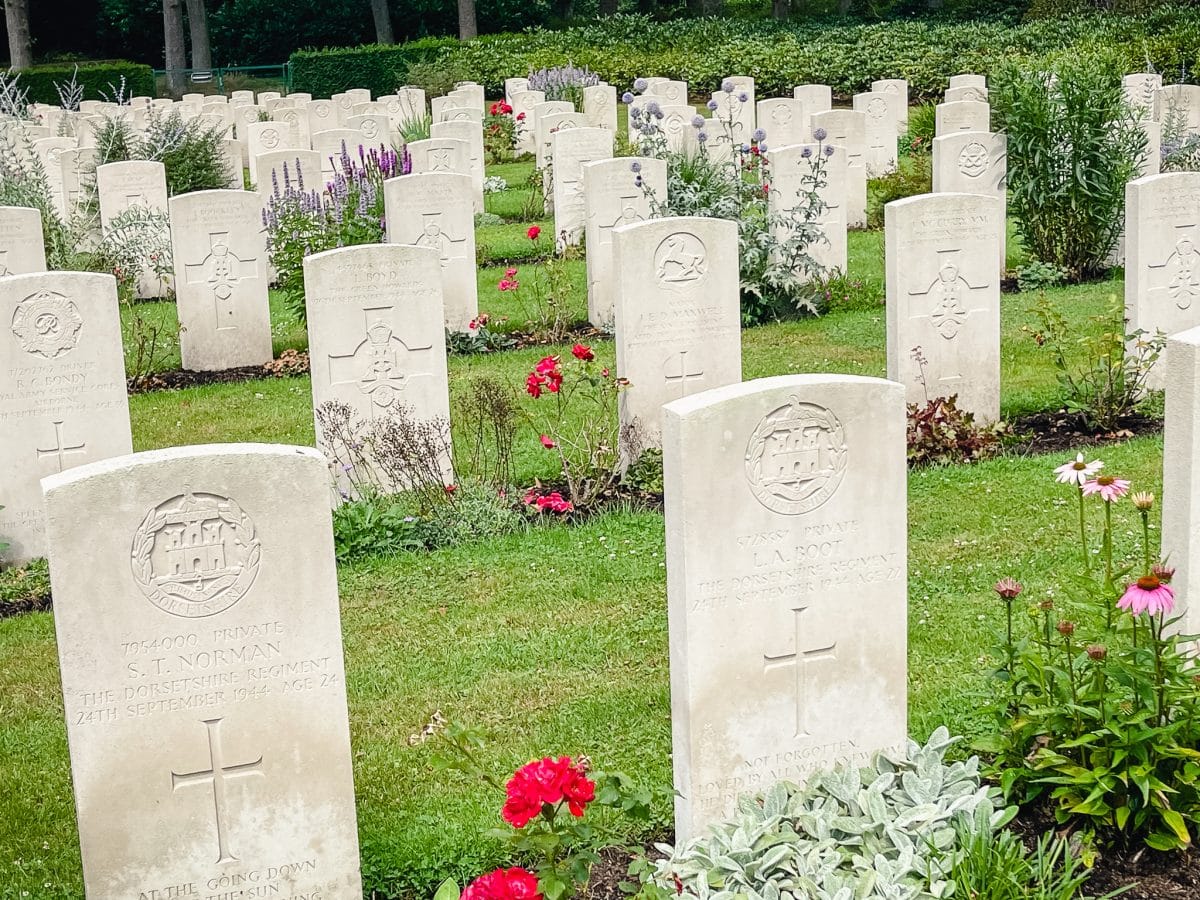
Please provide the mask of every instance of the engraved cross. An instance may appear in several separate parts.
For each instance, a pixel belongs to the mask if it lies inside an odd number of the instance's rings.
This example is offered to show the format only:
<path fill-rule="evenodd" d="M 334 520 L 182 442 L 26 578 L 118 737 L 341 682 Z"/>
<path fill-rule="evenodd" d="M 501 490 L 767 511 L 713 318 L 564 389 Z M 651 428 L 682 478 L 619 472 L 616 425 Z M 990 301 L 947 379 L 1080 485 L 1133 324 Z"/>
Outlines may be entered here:
<path fill-rule="evenodd" d="M 811 733 L 807 721 L 808 677 L 807 665 L 815 661 L 836 659 L 836 641 L 824 646 L 801 650 L 804 642 L 805 632 L 801 621 L 803 613 L 811 607 L 802 605 L 792 609 L 795 614 L 795 650 L 791 653 L 775 655 L 764 654 L 764 673 L 783 667 L 795 667 L 796 681 L 796 738 L 808 737 Z"/>
<path fill-rule="evenodd" d="M 680 398 L 688 394 L 688 382 L 702 379 L 705 371 L 694 362 L 690 367 L 687 358 L 690 351 L 684 350 L 668 358 L 664 366 L 665 380 L 668 386 L 675 384 L 678 388 Z"/>
<path fill-rule="evenodd" d="M 173 792 L 179 788 L 197 784 L 212 785 L 219 854 L 217 864 L 237 860 L 229 845 L 229 824 L 227 816 L 225 789 L 225 780 L 229 778 L 244 777 L 257 775 L 265 777 L 262 767 L 262 756 L 252 762 L 226 766 L 224 762 L 219 730 L 222 718 L 202 721 L 206 725 L 210 758 L 210 768 L 189 773 L 171 773 Z"/>
<path fill-rule="evenodd" d="M 55 435 L 55 447 L 46 449 L 40 448 L 36 449 L 38 460 L 54 458 L 56 466 L 56 472 L 62 472 L 67 466 L 63 456 L 71 454 L 86 455 L 86 442 L 70 446 L 65 445 L 63 438 L 63 421 L 57 421 L 53 423 Z"/>

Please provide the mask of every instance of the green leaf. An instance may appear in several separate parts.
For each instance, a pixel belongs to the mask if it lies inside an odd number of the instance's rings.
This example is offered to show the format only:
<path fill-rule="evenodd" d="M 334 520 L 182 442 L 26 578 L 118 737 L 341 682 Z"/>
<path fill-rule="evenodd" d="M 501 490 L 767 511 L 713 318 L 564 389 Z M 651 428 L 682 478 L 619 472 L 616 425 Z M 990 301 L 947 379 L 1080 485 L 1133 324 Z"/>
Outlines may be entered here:
<path fill-rule="evenodd" d="M 447 879 L 440 884 L 435 894 L 433 900 L 459 900 L 461 892 L 458 884 L 452 879 Z"/>

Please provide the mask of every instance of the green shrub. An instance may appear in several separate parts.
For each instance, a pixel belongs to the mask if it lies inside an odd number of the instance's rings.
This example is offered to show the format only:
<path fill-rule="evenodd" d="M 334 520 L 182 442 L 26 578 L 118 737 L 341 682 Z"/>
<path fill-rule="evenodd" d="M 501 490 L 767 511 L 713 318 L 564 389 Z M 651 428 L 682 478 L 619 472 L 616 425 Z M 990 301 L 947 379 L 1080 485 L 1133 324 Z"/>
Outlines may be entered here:
<path fill-rule="evenodd" d="M 48 566 L 46 559 L 35 559 L 22 566 L 0 568 L 0 618 L 22 613 L 49 609 L 51 602 L 51 591 Z"/>
<path fill-rule="evenodd" d="M 375 57 L 386 56 L 385 72 L 406 72 L 411 63 L 426 58 L 485 85 L 491 97 L 501 94 L 504 78 L 561 65 L 584 67 L 621 88 L 640 76 L 655 75 L 686 80 L 695 93 L 715 91 L 724 76 L 734 73 L 754 76 L 759 96 L 784 96 L 799 83 L 828 83 L 837 95 L 846 99 L 879 78 L 905 77 L 913 100 L 939 99 L 953 73 L 968 71 L 991 75 L 1012 60 L 1036 61 L 1061 51 L 1107 48 L 1117 55 L 1124 72 L 1143 71 L 1148 64 L 1158 71 L 1192 70 L 1200 56 L 1200 9 L 1180 5 L 1130 17 L 1092 12 L 1075 17 L 1010 25 L 1003 21 L 911 20 L 852 25 L 709 18 L 656 22 L 645 16 L 619 15 L 558 31 L 541 28 L 486 36 L 463 42 L 450 39 L 427 39 L 394 47 L 296 53 L 292 58 L 297 90 L 327 92 L 355 85 L 375 87 L 366 78 L 379 67 Z M 397 82 L 385 80 L 390 91 Z"/>
<path fill-rule="evenodd" d="M 921 155 L 932 155 L 932 142 L 936 134 L 936 103 L 923 103 L 910 108 L 909 112 L 907 133 L 901 138 L 900 149 L 903 154 L 912 156 Z"/>
<path fill-rule="evenodd" d="M 57 105 L 61 102 L 57 85 L 65 85 L 74 78 L 83 91 L 80 99 L 89 100 L 111 99 L 120 88 L 124 78 L 125 96 L 153 96 L 155 92 L 153 72 L 150 66 L 119 60 L 77 63 L 64 63 L 36 66 L 20 71 L 20 86 L 28 92 L 28 101 Z"/>
<path fill-rule="evenodd" d="M 371 555 L 386 556 L 406 551 L 423 549 L 427 543 L 427 527 L 401 500 L 389 495 L 374 495 L 342 504 L 333 511 L 333 525 L 336 559 L 340 564 Z"/>
<path fill-rule="evenodd" d="M 867 220 L 868 228 L 881 229 L 884 225 L 884 207 L 891 202 L 932 191 L 932 154 L 921 153 L 902 158 L 896 171 L 871 181 L 869 186 Z"/>
<path fill-rule="evenodd" d="M 292 91 L 309 92 L 315 97 L 326 97 L 353 88 L 367 88 L 376 96 L 393 92 L 408 81 L 410 68 L 415 64 L 429 60 L 443 50 L 458 44 L 455 38 L 426 38 L 399 45 L 371 45 L 354 48 L 298 51 L 292 54 L 289 61 L 292 75 Z"/>
<path fill-rule="evenodd" d="M 997 125 L 1007 133 L 1007 168 L 1011 210 L 1023 243 L 1033 257 L 1067 270 L 1075 280 L 1093 277 L 1103 270 L 1123 226 L 1125 183 L 1137 176 L 1139 163 L 1146 151 L 1147 138 L 1123 96 L 1120 61 L 1112 53 L 1065 55 L 1045 68 L 1018 64 L 1003 68 L 993 82 L 990 96 Z"/>

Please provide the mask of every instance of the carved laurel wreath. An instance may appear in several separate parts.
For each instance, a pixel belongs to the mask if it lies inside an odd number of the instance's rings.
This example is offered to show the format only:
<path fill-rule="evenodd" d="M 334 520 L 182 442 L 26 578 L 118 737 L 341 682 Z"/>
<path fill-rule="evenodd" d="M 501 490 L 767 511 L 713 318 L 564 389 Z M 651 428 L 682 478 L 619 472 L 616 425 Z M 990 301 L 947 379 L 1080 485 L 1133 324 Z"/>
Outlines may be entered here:
<path fill-rule="evenodd" d="M 804 502 L 811 493 L 793 492 L 779 485 L 768 487 L 762 482 L 762 461 L 766 451 L 766 438 L 784 419 L 794 419 L 819 425 L 831 435 L 831 442 L 836 449 L 833 455 L 833 471 L 822 483 L 840 481 L 848 463 L 848 455 L 845 450 L 842 426 L 832 411 L 803 401 L 793 395 L 788 405 L 777 409 L 764 416 L 749 439 L 745 458 L 746 474 L 755 495 L 761 503 L 774 511 L 789 514 L 807 512 L 806 508 L 793 509 L 794 505 L 803 507 Z"/>

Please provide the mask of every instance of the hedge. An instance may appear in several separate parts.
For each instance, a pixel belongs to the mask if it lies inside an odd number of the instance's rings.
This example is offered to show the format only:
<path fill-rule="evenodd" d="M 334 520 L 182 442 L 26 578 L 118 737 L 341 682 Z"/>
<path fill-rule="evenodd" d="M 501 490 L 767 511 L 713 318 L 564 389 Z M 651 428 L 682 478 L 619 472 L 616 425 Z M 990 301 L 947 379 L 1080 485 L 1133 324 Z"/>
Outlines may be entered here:
<path fill-rule="evenodd" d="M 867 88 L 875 78 L 908 78 L 913 99 L 931 99 L 945 90 L 950 76 L 963 71 L 988 75 L 1007 62 L 1095 48 L 1115 50 L 1128 72 L 1143 71 L 1148 63 L 1172 80 L 1200 70 L 1200 8 L 1179 6 L 1135 16 L 1095 15 L 1013 24 L 997 21 L 957 22 L 914 20 L 842 26 L 719 19 L 698 19 L 657 23 L 641 16 L 619 16 L 558 31 L 542 29 L 488 36 L 464 42 L 447 40 L 355 50 L 297 54 L 307 66 L 331 70 L 327 80 L 339 90 L 352 86 L 374 87 L 380 82 L 353 84 L 350 67 L 367 67 L 374 54 L 396 61 L 410 59 L 419 45 L 425 59 L 432 55 L 458 78 L 480 81 L 492 97 L 501 93 L 504 79 L 544 67 L 570 63 L 588 67 L 622 91 L 638 76 L 654 75 L 686 80 L 697 95 L 716 90 L 724 76 L 737 73 L 754 76 L 760 96 L 785 95 L 798 83 L 825 83 L 843 100 Z M 379 86 L 395 89 L 395 79 Z"/>
<path fill-rule="evenodd" d="M 408 67 L 413 63 L 427 60 L 459 43 L 456 38 L 434 38 L 423 39 L 398 45 L 370 45 L 356 48 L 297 51 L 290 56 L 292 91 L 307 92 L 322 98 L 353 88 L 369 88 L 374 96 L 391 93 L 404 83 Z"/>
<path fill-rule="evenodd" d="M 28 90 L 28 101 L 58 105 L 61 101 L 56 85 L 70 82 L 73 76 L 84 89 L 82 100 L 96 100 L 112 97 L 115 91 L 120 89 L 122 77 L 125 81 L 125 96 L 155 96 L 155 81 L 152 68 L 147 65 L 118 60 L 80 63 L 64 63 L 40 65 L 19 71 L 21 88 Z"/>

